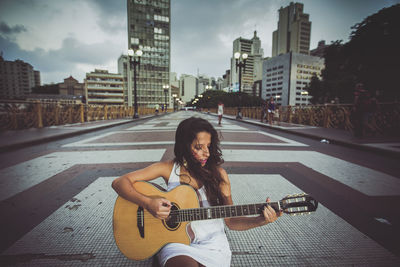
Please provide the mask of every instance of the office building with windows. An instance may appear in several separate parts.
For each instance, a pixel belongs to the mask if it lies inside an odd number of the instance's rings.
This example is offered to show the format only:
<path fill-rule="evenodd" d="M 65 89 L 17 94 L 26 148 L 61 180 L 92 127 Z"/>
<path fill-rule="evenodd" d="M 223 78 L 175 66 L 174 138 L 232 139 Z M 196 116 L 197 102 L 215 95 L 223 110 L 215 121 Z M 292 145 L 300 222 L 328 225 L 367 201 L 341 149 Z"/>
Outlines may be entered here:
<path fill-rule="evenodd" d="M 140 66 L 137 66 L 137 100 L 139 105 L 155 106 L 163 104 L 165 100 L 164 86 L 170 85 L 169 76 L 170 78 L 170 0 L 127 0 L 128 36 L 128 49 L 142 50 L 143 54 L 140 59 Z M 133 92 L 134 88 L 133 83 L 134 76 L 127 56 L 121 56 L 119 62 L 119 73 L 123 74 L 126 81 L 126 100 L 129 106 L 132 106 L 134 101 Z M 167 95 L 169 103 L 172 96 L 169 89 Z"/>
<path fill-rule="evenodd" d="M 23 98 L 31 93 L 33 87 L 40 86 L 40 72 L 33 69 L 32 65 L 21 60 L 10 61 L 4 60 L 0 54 L 0 98 L 6 99 L 19 98 Z"/>
<path fill-rule="evenodd" d="M 257 35 L 257 31 L 254 31 L 254 35 L 252 39 L 246 39 L 241 37 L 234 40 L 233 45 L 233 51 L 231 60 L 230 79 L 231 87 L 233 91 L 239 91 L 239 70 L 236 66 L 236 61 L 233 55 L 237 52 L 249 54 L 248 55 L 245 68 L 242 71 L 242 86 L 241 91 L 249 94 L 254 95 L 253 86 L 255 81 L 261 78 L 261 74 L 263 51 L 261 47 L 261 42 Z"/>
<path fill-rule="evenodd" d="M 85 89 L 85 96 L 87 104 L 110 105 L 124 105 L 124 85 L 123 76 L 120 74 L 109 73 L 107 70 L 102 70 L 96 69 L 94 72 L 86 73 L 86 77 L 84 81 Z"/>
<path fill-rule="evenodd" d="M 278 105 L 288 106 L 289 105 L 305 105 L 310 104 L 310 100 L 311 96 L 308 95 L 307 87 L 310 83 L 312 77 L 315 75 L 319 78 L 321 78 L 321 72 L 324 67 L 324 59 L 319 57 L 311 56 L 293 52 L 289 52 L 275 57 L 264 60 L 263 64 L 262 97 L 265 99 L 269 99 L 270 97 L 274 97 Z"/>
<path fill-rule="evenodd" d="M 180 95 L 183 102 L 186 103 L 190 101 L 197 95 L 198 95 L 198 78 L 192 75 L 184 74 L 183 73 L 180 77 L 180 86 L 179 84 L 180 91 Z"/>
<path fill-rule="evenodd" d="M 273 32 L 272 41 L 272 57 L 277 56 L 281 54 L 285 54 L 291 51 L 297 53 L 305 54 L 309 54 L 310 46 L 311 24 L 308 14 L 303 13 L 303 9 L 304 5 L 301 3 L 295 3 L 291 2 L 290 5 L 284 8 L 282 6 L 279 10 L 279 17 L 278 26 L 277 30 Z"/>

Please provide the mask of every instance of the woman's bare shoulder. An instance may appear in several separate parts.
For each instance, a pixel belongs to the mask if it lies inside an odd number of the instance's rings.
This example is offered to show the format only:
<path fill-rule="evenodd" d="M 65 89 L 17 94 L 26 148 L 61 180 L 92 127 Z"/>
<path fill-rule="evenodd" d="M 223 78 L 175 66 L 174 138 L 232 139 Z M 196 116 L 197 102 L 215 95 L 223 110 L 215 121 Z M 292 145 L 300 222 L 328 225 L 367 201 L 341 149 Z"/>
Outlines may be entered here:
<path fill-rule="evenodd" d="M 174 163 L 171 159 L 170 161 L 161 161 L 157 163 L 152 164 L 151 166 L 152 168 L 156 168 L 162 173 L 164 177 L 169 177 L 169 175 L 172 170 Z"/>

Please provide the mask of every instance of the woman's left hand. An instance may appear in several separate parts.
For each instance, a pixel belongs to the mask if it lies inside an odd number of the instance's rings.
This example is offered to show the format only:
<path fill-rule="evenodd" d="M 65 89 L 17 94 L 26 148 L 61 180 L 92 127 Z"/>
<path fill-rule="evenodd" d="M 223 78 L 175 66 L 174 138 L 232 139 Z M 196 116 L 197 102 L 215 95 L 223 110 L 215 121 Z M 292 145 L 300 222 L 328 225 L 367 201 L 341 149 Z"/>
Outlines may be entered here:
<path fill-rule="evenodd" d="M 278 217 L 282 216 L 283 212 L 282 211 L 276 212 L 275 211 L 270 205 L 266 205 L 263 211 L 263 213 L 264 219 L 266 224 L 271 223 L 277 220 L 278 218 Z M 266 202 L 268 203 L 270 202 L 270 198 L 267 198 Z"/>

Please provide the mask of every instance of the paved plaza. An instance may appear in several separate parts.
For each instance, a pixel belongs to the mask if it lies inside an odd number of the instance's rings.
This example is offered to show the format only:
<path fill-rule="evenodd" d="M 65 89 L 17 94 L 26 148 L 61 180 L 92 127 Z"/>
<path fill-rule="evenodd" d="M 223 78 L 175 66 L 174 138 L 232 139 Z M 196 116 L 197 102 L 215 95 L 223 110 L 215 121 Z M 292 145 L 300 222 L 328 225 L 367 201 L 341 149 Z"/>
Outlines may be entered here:
<path fill-rule="evenodd" d="M 243 232 L 226 229 L 232 252 L 232 266 L 400 266 L 400 258 L 382 243 L 375 240 L 357 223 L 349 223 L 351 216 L 343 216 L 338 210 L 337 204 L 327 200 L 326 193 L 334 191 L 338 198 L 356 198 L 368 201 L 395 199 L 397 204 L 400 194 L 400 178 L 392 175 L 313 150 L 309 145 L 277 134 L 257 129 L 254 125 L 223 119 L 222 126 L 218 126 L 216 117 L 208 114 L 181 111 L 163 116 L 156 116 L 127 127 L 72 141 L 64 144 L 59 148 L 0 169 L 0 208 L 10 213 L 2 216 L 10 217 L 2 224 L 14 231 L 9 222 L 17 221 L 18 215 L 12 212 L 14 206 L 27 210 L 31 208 L 32 218 L 38 220 L 35 226 L 6 248 L 0 256 L 0 265 L 33 266 L 151 266 L 151 259 L 137 262 L 126 259 L 119 251 L 114 241 L 112 229 L 113 206 L 117 195 L 111 188 L 111 181 L 125 172 L 141 168 L 157 161 L 172 159 L 175 129 L 180 121 L 193 115 L 202 117 L 210 121 L 220 133 L 224 164 L 231 181 L 233 200 L 235 204 L 257 203 L 264 201 L 268 195 L 274 202 L 289 194 L 307 192 L 320 201 L 317 211 L 309 215 L 295 216 L 284 215 L 275 223 Z M 370 226 L 377 225 L 377 231 L 389 231 L 393 221 L 378 216 L 365 219 Z M 35 208 L 50 201 L 54 204 L 45 215 L 35 217 Z M 156 179 L 157 183 L 165 187 L 163 179 Z M 14 225 L 19 229 L 27 229 L 22 225 Z"/>

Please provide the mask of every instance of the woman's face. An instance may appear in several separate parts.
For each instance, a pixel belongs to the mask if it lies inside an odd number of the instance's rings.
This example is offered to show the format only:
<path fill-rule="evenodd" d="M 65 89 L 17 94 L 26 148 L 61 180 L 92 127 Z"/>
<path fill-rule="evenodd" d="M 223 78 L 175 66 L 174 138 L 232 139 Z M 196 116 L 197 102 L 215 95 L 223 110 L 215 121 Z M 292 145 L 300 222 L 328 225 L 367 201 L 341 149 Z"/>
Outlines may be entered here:
<path fill-rule="evenodd" d="M 206 163 L 210 155 L 209 149 L 211 145 L 211 134 L 207 132 L 199 132 L 196 136 L 191 145 L 191 151 L 195 159 L 199 161 L 201 164 L 201 166 L 205 166 Z"/>

